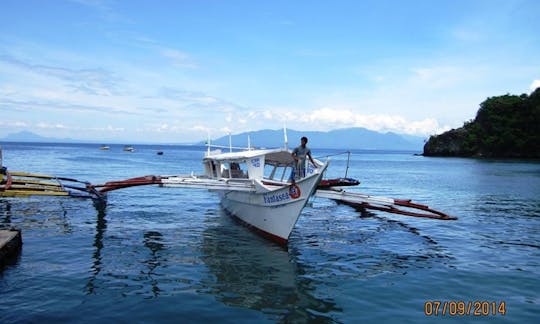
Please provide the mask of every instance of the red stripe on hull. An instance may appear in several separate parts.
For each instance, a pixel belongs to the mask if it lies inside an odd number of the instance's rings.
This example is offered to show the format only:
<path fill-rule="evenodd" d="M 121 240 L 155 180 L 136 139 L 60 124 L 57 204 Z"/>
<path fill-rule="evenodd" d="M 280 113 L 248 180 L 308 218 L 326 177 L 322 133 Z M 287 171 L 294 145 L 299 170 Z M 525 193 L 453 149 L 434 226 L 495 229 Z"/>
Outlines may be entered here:
<path fill-rule="evenodd" d="M 224 209 L 228 215 L 232 217 L 232 218 L 251 230 L 261 236 L 287 249 L 288 240 L 268 232 L 261 229 L 255 226 L 244 221 L 237 216 Z"/>

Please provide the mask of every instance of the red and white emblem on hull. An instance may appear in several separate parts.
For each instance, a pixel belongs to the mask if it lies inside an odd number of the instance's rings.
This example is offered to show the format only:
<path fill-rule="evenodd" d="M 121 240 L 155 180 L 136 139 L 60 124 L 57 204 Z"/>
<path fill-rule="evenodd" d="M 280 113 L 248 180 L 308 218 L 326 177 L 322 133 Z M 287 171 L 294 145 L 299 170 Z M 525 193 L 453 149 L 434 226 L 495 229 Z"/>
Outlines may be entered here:
<path fill-rule="evenodd" d="M 292 184 L 289 188 L 289 195 L 292 199 L 296 199 L 300 197 L 301 195 L 301 191 L 299 186 L 295 184 Z"/>

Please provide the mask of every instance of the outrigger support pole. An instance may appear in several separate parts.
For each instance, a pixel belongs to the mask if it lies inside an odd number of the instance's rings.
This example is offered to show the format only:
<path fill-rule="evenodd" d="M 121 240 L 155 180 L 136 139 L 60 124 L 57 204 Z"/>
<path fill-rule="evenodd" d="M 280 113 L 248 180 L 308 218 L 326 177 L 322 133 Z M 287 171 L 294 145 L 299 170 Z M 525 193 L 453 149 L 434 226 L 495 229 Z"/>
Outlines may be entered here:
<path fill-rule="evenodd" d="M 80 198 L 104 199 L 105 197 L 102 193 L 97 191 L 89 182 L 81 181 L 72 178 L 58 177 L 47 175 L 23 172 L 9 171 L 5 168 L 0 169 L 0 197 L 25 197 L 38 195 L 43 196 L 68 196 Z"/>
<path fill-rule="evenodd" d="M 138 177 L 124 180 L 114 181 L 110 181 L 103 184 L 95 185 L 91 186 L 94 188 L 101 188 L 96 190 L 102 194 L 110 191 L 125 188 L 136 186 L 149 185 L 158 184 L 162 184 L 161 177 L 152 175 L 148 175 L 146 176 Z"/>
<path fill-rule="evenodd" d="M 433 209 L 426 205 L 415 203 L 410 200 L 396 199 L 391 198 L 374 196 L 353 192 L 348 192 L 340 189 L 332 188 L 322 190 L 320 189 L 316 191 L 315 196 L 334 200 L 340 203 L 351 206 L 358 210 L 363 211 L 370 209 L 391 213 L 409 216 L 434 219 L 443 220 L 455 220 L 458 218 L 434 209 Z"/>

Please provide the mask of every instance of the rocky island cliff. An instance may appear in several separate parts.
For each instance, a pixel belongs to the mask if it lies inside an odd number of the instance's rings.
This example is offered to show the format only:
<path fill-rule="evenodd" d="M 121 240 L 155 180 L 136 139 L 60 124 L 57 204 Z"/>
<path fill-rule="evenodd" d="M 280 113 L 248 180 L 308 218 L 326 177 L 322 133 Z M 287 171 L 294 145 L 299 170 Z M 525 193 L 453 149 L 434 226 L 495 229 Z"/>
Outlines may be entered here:
<path fill-rule="evenodd" d="M 431 136 L 424 146 L 423 155 L 428 156 L 482 157 L 511 158 L 540 158 L 540 87 L 529 95 L 523 94 L 519 96 L 506 94 L 502 96 L 490 97 L 481 103 L 475 119 L 464 123 L 463 127 L 451 130 L 439 135 Z"/>

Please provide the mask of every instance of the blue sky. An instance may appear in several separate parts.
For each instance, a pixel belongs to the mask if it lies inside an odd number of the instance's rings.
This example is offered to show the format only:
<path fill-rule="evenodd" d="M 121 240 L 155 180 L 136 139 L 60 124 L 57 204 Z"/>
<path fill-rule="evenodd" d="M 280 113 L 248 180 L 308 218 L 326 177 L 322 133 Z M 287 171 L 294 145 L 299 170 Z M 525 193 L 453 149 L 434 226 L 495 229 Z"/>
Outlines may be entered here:
<path fill-rule="evenodd" d="M 363 127 L 382 132 L 391 131 L 426 137 L 456 127 L 473 118 L 481 102 L 490 96 L 529 93 L 540 84 L 540 1 L 489 0 L 415 1 L 135 1 L 82 0 L 21 1 L 3 0 L 0 7 L 0 137 L 27 129 L 41 135 L 103 141 L 156 142 L 188 142 L 244 131 L 286 127 L 301 130 L 326 130 L 349 127 Z"/>

